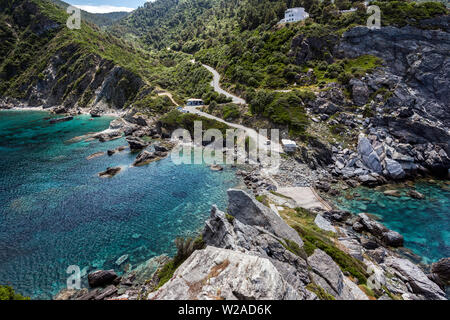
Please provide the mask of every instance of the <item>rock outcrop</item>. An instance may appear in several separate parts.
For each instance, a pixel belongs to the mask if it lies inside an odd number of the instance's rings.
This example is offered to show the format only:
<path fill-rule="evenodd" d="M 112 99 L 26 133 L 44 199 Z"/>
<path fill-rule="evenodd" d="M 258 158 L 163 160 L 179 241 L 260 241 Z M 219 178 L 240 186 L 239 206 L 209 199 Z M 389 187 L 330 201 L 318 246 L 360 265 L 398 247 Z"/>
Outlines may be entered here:
<path fill-rule="evenodd" d="M 415 265 L 409 260 L 393 257 L 388 257 L 385 262 L 385 265 L 391 268 L 394 274 L 398 274 L 398 276 L 405 279 L 412 289 L 414 293 L 422 295 L 429 299 L 438 300 L 446 300 L 445 294 L 438 285 L 429 279 L 420 268 Z"/>
<path fill-rule="evenodd" d="M 293 287 L 286 282 L 272 263 L 267 259 L 230 250 L 207 246 L 207 248 L 193 253 L 176 271 L 172 279 L 156 292 L 150 294 L 147 299 L 168 300 L 186 299 L 191 300 L 216 300 L 220 299 L 233 300 L 298 300 L 300 296 Z"/>

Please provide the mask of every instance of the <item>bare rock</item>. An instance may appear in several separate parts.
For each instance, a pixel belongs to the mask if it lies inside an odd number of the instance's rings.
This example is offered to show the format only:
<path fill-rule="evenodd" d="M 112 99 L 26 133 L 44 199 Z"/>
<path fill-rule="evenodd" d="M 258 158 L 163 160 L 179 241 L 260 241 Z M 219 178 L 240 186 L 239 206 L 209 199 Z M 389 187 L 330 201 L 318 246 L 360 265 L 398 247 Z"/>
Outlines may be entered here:
<path fill-rule="evenodd" d="M 117 274 L 113 271 L 115 270 L 99 270 L 89 274 L 88 277 L 89 286 L 92 288 L 100 287 L 105 286 L 112 284 L 117 277 Z"/>
<path fill-rule="evenodd" d="M 266 259 L 237 252 L 208 246 L 206 249 L 195 251 L 175 272 L 172 278 L 163 287 L 147 296 L 151 300 L 205 300 L 209 299 L 244 300 L 296 300 L 300 298 L 296 290 L 283 279 L 278 271 L 270 261 Z"/>

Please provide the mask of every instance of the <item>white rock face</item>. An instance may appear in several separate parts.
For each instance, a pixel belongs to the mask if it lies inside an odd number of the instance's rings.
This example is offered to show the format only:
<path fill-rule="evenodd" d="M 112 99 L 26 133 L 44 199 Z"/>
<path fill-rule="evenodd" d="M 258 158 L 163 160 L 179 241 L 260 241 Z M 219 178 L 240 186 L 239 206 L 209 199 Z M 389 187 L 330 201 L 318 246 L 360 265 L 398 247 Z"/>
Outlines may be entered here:
<path fill-rule="evenodd" d="M 426 298 L 436 300 L 446 300 L 445 293 L 441 290 L 437 284 L 430 280 L 418 266 L 414 265 L 411 261 L 390 256 L 385 260 L 385 265 L 394 269 L 398 273 L 400 277 L 405 278 L 412 289 L 414 293 L 424 295 Z"/>
<path fill-rule="evenodd" d="M 317 214 L 315 219 L 314 221 L 317 226 L 322 230 L 331 232 L 336 233 L 336 230 L 334 226 L 332 226 L 332 224 L 321 215 L 319 214 Z"/>
<path fill-rule="evenodd" d="M 177 269 L 172 279 L 157 291 L 150 294 L 147 299 L 168 300 L 214 300 L 219 299 L 234 300 L 238 299 L 275 300 L 296 300 L 301 299 L 294 288 L 284 281 L 280 274 L 271 262 L 267 259 L 249 255 L 230 250 L 222 249 L 209 246 L 205 249 L 196 251 Z"/>

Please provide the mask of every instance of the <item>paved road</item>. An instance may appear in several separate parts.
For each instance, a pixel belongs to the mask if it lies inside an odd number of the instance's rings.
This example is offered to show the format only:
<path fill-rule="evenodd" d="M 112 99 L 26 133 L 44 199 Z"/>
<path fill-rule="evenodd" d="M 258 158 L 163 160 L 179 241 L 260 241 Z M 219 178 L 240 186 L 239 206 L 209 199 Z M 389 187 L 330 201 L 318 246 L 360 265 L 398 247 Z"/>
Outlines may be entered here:
<path fill-rule="evenodd" d="M 267 145 L 267 138 L 259 134 L 256 130 L 237 124 L 225 121 L 224 119 L 219 118 L 207 113 L 203 112 L 192 106 L 185 106 L 184 109 L 192 113 L 211 119 L 224 123 L 233 128 L 240 129 L 246 132 L 247 135 L 253 140 L 258 142 L 258 148 L 261 150 L 265 150 L 269 149 L 273 152 L 279 153 L 283 153 L 283 149 L 280 144 L 272 141 L 270 145 Z"/>
<path fill-rule="evenodd" d="M 233 103 L 238 104 L 246 104 L 246 101 L 243 99 L 228 92 L 224 90 L 220 87 L 220 75 L 216 70 L 209 66 L 204 64 L 201 65 L 204 67 L 213 74 L 213 81 L 211 82 L 211 86 L 213 86 L 214 90 L 220 94 L 223 94 L 228 97 L 231 98 Z"/>

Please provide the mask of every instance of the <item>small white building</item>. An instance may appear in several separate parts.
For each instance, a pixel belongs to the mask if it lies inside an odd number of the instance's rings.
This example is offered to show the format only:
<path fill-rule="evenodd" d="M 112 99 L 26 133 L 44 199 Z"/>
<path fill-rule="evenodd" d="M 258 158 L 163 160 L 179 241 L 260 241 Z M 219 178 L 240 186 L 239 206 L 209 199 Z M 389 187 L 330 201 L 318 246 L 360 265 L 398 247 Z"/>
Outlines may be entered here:
<path fill-rule="evenodd" d="M 203 100 L 201 99 L 188 99 L 187 102 L 187 106 L 203 106 L 204 104 Z"/>
<path fill-rule="evenodd" d="M 291 23 L 300 21 L 304 20 L 309 17 L 309 15 L 305 10 L 303 7 L 298 7 L 294 8 L 286 9 L 285 14 L 285 18 L 280 21 L 279 23 Z"/>
<path fill-rule="evenodd" d="M 282 139 L 282 144 L 284 151 L 288 153 L 292 153 L 296 151 L 297 150 L 297 146 L 295 141 L 290 140 L 286 139 Z"/>

